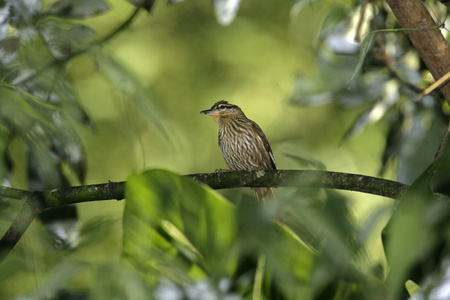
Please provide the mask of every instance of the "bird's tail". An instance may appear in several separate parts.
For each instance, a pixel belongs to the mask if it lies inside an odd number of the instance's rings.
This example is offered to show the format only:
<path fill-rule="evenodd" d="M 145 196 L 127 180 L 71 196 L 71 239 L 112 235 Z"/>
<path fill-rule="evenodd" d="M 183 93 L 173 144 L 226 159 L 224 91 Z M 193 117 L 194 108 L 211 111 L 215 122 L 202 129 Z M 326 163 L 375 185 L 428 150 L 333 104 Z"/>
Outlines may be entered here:
<path fill-rule="evenodd" d="M 253 189 L 255 196 L 256 199 L 258 203 L 265 203 L 266 200 L 275 199 L 274 189 L 271 187 L 269 188 L 253 188 Z"/>

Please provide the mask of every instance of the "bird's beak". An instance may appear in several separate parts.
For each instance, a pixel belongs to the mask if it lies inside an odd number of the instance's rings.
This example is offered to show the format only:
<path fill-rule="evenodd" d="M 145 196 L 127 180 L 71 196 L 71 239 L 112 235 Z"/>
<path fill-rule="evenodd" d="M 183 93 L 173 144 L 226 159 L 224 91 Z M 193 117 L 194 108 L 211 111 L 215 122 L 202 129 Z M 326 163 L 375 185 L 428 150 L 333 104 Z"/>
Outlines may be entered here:
<path fill-rule="evenodd" d="M 210 115 L 212 116 L 213 115 L 217 114 L 215 111 L 211 110 L 204 110 L 200 112 L 201 114 Z"/>

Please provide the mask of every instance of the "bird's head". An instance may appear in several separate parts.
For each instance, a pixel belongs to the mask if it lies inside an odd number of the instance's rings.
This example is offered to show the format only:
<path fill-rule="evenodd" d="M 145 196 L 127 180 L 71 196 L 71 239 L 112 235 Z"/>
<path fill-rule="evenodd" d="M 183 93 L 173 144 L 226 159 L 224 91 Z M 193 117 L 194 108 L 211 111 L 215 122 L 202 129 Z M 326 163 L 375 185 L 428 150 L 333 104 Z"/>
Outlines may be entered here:
<path fill-rule="evenodd" d="M 237 118 L 241 118 L 245 116 L 241 109 L 237 106 L 229 103 L 227 101 L 221 100 L 214 104 L 209 110 L 204 110 L 200 112 L 203 114 L 210 115 L 219 125 L 223 125 Z"/>

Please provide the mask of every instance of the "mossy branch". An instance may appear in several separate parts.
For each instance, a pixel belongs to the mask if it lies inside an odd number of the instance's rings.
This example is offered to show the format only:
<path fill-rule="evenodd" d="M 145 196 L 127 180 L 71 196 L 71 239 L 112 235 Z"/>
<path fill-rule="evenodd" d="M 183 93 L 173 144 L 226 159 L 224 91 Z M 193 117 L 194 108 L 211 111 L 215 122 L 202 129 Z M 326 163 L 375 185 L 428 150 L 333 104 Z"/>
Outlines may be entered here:
<path fill-rule="evenodd" d="M 345 173 L 325 171 L 307 170 L 259 170 L 261 171 L 243 172 L 231 172 L 227 171 L 215 173 L 211 173 L 187 175 L 197 181 L 202 182 L 214 189 L 232 188 L 241 187 L 289 187 L 320 188 L 335 189 L 362 192 L 399 200 L 408 186 L 404 184 L 397 182 L 379 178 L 361 175 Z"/>
<path fill-rule="evenodd" d="M 294 187 L 335 189 L 367 193 L 399 200 L 407 189 L 408 185 L 393 181 L 362 175 L 325 171 L 303 170 L 259 170 L 250 172 L 242 171 L 238 172 L 224 171 L 213 173 L 193 174 L 185 176 L 209 186 L 214 189 L 220 189 L 242 187 Z M 0 261 L 12 250 L 36 215 L 48 208 L 56 206 L 85 202 L 107 200 L 120 200 L 125 198 L 125 182 L 111 182 L 101 184 L 80 186 L 44 191 L 29 191 L 6 187 L 0 187 L 0 197 L 22 200 L 23 204 L 21 210 L 13 223 L 0 241 Z"/>
<path fill-rule="evenodd" d="M 225 171 L 227 170 L 214 173 L 204 173 L 185 175 L 196 181 L 204 183 L 214 189 L 220 189 L 244 187 L 293 187 L 337 189 L 344 190 L 362 192 L 399 200 L 408 186 L 399 182 L 373 177 L 355 174 L 325 171 L 307 170 L 275 170 L 241 171 Z M 84 202 L 116 199 L 120 200 L 124 198 L 125 182 L 110 182 L 108 183 L 81 186 L 37 192 L 6 187 L 0 187 L 0 197 L 22 200 L 27 197 L 31 197 L 39 193 L 42 203 L 46 208 L 61 205 L 65 205 Z"/>

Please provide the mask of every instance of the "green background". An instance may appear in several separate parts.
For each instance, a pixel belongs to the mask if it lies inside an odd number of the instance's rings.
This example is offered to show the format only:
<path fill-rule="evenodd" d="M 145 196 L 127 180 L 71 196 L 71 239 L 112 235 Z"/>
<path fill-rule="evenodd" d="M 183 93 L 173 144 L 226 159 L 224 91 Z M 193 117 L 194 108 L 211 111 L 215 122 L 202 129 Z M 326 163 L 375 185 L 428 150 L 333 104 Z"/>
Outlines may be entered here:
<path fill-rule="evenodd" d="M 210 1 L 195 0 L 169 5 L 159 0 L 150 14 L 141 13 L 132 26 L 109 42 L 94 50 L 92 55 L 82 55 L 71 60 L 66 69 L 72 79 L 78 99 L 92 120 L 94 129 L 78 125 L 77 128 L 86 151 L 87 165 L 87 184 L 126 180 L 129 174 L 151 168 L 166 168 L 180 174 L 205 173 L 226 168 L 217 143 L 217 126 L 212 119 L 198 112 L 212 106 L 216 101 L 224 99 L 241 107 L 247 116 L 259 124 L 270 142 L 279 169 L 297 169 L 306 168 L 294 157 L 299 156 L 321 161 L 328 170 L 376 176 L 380 163 L 386 130 L 382 124 L 368 127 L 356 137 L 342 142 L 342 137 L 359 114 L 358 110 L 345 110 L 333 104 L 322 107 L 299 107 L 290 103 L 296 76 L 315 77 L 318 73 L 316 62 L 319 49 L 319 31 L 329 11 L 338 7 L 348 8 L 351 1 L 322 1 L 306 7 L 297 15 L 291 11 L 295 1 L 243 1 L 236 18 L 230 26 L 225 27 L 217 24 Z M 61 253 L 42 241 L 43 228 L 35 221 L 19 242 L 20 249 L 11 254 L 7 262 L 11 272 L 3 275 L 0 290 L 7 297 L 32 291 L 41 284 L 57 263 L 66 257 L 73 257 L 89 263 L 101 263 L 119 260 L 122 250 L 122 236 L 121 221 L 125 201 L 103 201 L 77 205 L 84 232 L 78 251 Z M 156 114 L 166 129 L 163 134 L 129 99 L 117 90 L 128 84 L 118 78 L 111 85 L 102 74 L 104 65 L 95 59 L 95 51 L 108 53 L 122 63 L 150 93 L 153 101 L 160 109 Z M 83 22 L 94 28 L 99 36 L 105 35 L 132 13 L 135 8 L 126 1 L 110 1 L 111 11 Z M 392 200 L 362 194 L 342 192 L 351 200 L 352 213 L 357 220 L 364 221 L 375 207 L 392 205 Z M 372 234 L 368 250 L 374 261 L 382 260 L 384 256 L 378 234 Z M 92 274 L 83 273 L 70 283 L 75 287 L 89 285 Z M 251 195 L 251 189 L 220 191 L 229 199 L 239 198 L 243 193 Z M 23 172 L 17 171 L 14 184 L 25 187 Z M 24 265 L 32 265 L 35 271 L 28 273 Z M 289 191 L 280 188 L 275 191 L 281 195 Z M 73 175 L 73 185 L 80 184 Z M 2 223 L 2 229 L 6 230 L 8 224 Z M 18 144 L 17 152 L 23 151 Z"/>

